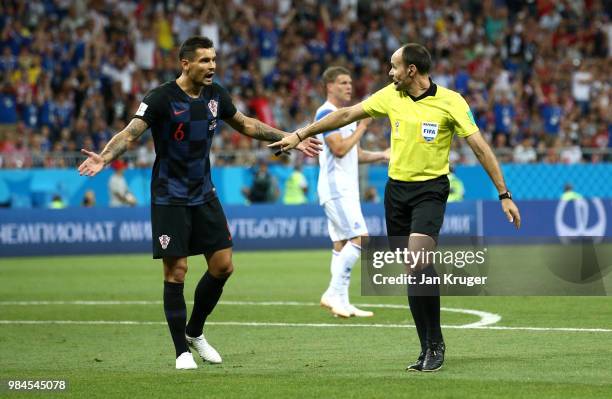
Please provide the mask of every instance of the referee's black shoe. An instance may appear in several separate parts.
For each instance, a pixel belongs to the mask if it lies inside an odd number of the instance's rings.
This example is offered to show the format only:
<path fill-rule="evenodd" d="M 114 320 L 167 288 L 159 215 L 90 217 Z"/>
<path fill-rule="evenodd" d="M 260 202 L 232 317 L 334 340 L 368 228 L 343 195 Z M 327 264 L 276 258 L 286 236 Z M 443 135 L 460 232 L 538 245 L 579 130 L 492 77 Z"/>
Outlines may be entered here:
<path fill-rule="evenodd" d="M 425 357 L 421 371 L 426 372 L 432 372 L 440 370 L 444 362 L 445 346 L 444 342 L 434 342 L 429 345 L 426 352 Z"/>
<path fill-rule="evenodd" d="M 411 372 L 414 371 L 422 371 L 422 369 L 425 357 L 425 352 L 422 351 L 419 356 L 415 363 L 407 366 L 406 370 Z"/>

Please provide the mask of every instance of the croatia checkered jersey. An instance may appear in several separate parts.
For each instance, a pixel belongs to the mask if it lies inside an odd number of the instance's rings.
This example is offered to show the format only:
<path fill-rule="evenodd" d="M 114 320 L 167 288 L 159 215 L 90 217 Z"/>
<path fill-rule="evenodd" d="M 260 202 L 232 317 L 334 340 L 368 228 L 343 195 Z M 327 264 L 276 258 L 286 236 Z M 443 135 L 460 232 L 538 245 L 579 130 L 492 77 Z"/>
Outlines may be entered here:
<path fill-rule="evenodd" d="M 173 81 L 169 81 L 150 91 L 143 100 L 134 116 L 145 121 L 151 130 L 155 146 L 156 158 L 152 170 L 151 193 L 152 203 L 158 205 L 183 205 L 190 206 L 202 204 L 216 197 L 215 189 L 211 181 L 210 151 L 213 137 L 219 130 L 219 120 L 231 118 L 236 113 L 236 109 L 226 89 L 215 83 L 204 87 L 198 99 L 190 97 Z"/>
<path fill-rule="evenodd" d="M 323 149 L 319 155 L 319 161 L 320 167 L 318 183 L 318 193 L 320 205 L 330 200 L 342 197 L 350 197 L 359 199 L 358 166 L 358 154 L 357 145 L 354 146 L 341 158 L 334 156 L 324 139 L 331 135 L 338 134 L 345 138 L 353 134 L 357 126 L 356 121 L 350 124 L 338 129 L 317 135 L 320 140 L 324 142 Z M 328 101 L 316 110 L 315 121 L 318 121 L 338 108 Z"/>

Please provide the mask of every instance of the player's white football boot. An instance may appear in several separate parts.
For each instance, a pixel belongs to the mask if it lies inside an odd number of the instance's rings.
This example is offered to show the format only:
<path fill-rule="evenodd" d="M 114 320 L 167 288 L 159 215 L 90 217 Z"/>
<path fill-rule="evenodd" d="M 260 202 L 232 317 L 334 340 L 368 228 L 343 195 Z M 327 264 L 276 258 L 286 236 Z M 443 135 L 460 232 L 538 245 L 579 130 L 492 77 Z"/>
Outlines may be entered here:
<path fill-rule="evenodd" d="M 218 352 L 208 343 L 203 334 L 198 337 L 191 337 L 186 335 L 187 342 L 190 347 L 195 349 L 204 361 L 207 361 L 214 364 L 218 364 L 222 363 L 222 359 Z"/>
<path fill-rule="evenodd" d="M 351 315 L 348 309 L 347 309 L 339 296 L 325 293 L 321 298 L 320 304 L 321 306 L 329 309 L 334 316 L 338 317 L 349 318 Z"/>
<path fill-rule="evenodd" d="M 183 352 L 176 360 L 176 369 L 197 369 L 197 365 L 194 360 L 191 352 Z"/>
<path fill-rule="evenodd" d="M 351 316 L 358 317 L 371 317 L 375 315 L 372 311 L 368 311 L 360 309 L 351 304 L 347 304 L 349 305 L 345 305 L 345 307 L 349 312 Z"/>

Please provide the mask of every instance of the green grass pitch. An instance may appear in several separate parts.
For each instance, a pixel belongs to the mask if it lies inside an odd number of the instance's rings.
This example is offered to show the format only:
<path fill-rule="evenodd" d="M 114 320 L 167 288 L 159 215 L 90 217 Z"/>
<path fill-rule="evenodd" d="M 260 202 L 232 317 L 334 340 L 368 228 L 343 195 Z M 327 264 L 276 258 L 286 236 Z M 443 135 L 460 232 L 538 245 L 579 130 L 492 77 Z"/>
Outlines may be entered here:
<path fill-rule="evenodd" d="M 502 316 L 493 327 L 514 327 L 509 329 L 458 327 L 480 321 L 478 316 L 459 311 L 442 311 L 444 330 L 448 358 L 440 373 L 406 373 L 403 368 L 418 355 L 418 345 L 409 310 L 397 307 L 373 307 L 375 318 L 338 320 L 316 305 L 328 281 L 330 251 L 276 251 L 272 252 L 236 252 L 234 258 L 236 270 L 206 328 L 207 339 L 223 354 L 223 365 L 201 365 L 198 370 L 180 371 L 174 370 L 174 351 L 162 312 L 162 264 L 146 255 L 18 258 L 0 260 L 0 363 L 1 397 L 29 396 L 33 393 L 13 393 L 6 390 L 7 379 L 68 379 L 69 385 L 67 392 L 48 394 L 52 397 L 77 397 L 90 398 L 129 397 L 165 398 L 169 397 L 268 398 L 300 397 L 335 398 L 355 397 L 376 398 L 612 398 L 612 298 L 603 297 L 442 297 L 443 308 L 479 310 Z M 351 298 L 356 304 L 405 305 L 404 297 L 359 297 L 359 267 L 354 270 Z M 204 258 L 192 256 L 185 291 L 189 306 L 196 283 L 204 270 Z M 79 322 L 71 324 L 49 323 L 45 321 Z"/>

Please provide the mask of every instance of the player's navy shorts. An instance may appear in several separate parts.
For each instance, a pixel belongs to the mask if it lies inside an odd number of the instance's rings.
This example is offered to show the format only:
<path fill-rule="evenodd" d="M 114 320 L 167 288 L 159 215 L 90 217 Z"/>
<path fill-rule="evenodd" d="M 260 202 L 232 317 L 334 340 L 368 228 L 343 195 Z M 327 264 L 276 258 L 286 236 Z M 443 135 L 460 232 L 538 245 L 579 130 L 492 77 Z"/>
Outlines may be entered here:
<path fill-rule="evenodd" d="M 184 257 L 201 254 L 210 254 L 218 250 L 229 248 L 233 246 L 231 235 L 224 212 L 217 197 L 201 205 L 192 206 L 152 205 L 151 210 L 152 237 L 153 243 L 153 258 L 157 259 L 167 257 Z"/>
<path fill-rule="evenodd" d="M 389 179 L 386 185 L 384 201 L 387 230 L 387 236 L 408 236 L 412 233 L 422 233 L 437 239 L 442 226 L 445 210 L 450 188 L 448 179 L 446 175 L 428 181 L 418 182 L 406 182 Z"/>

